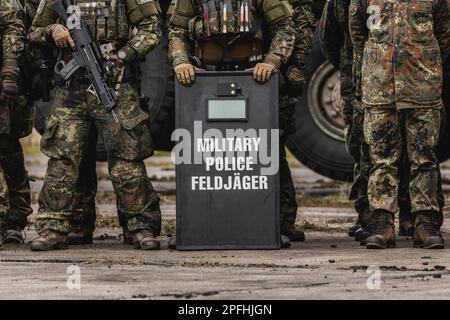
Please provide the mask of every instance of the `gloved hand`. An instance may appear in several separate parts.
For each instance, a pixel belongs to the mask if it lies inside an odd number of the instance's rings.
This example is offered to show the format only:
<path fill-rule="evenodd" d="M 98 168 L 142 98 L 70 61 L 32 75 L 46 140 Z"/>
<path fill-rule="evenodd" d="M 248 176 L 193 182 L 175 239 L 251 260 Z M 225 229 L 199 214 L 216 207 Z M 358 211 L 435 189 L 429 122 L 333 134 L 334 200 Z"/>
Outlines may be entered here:
<path fill-rule="evenodd" d="M 255 67 L 253 73 L 254 78 L 257 82 L 262 83 L 264 83 L 268 81 L 275 68 L 276 67 L 271 64 L 267 63 L 257 63 Z"/>
<path fill-rule="evenodd" d="M 289 96 L 294 98 L 302 95 L 302 91 L 303 87 L 306 83 L 304 75 L 304 70 L 300 69 L 297 67 L 293 66 L 288 69 L 287 75 L 288 81 L 287 82 Z"/>
<path fill-rule="evenodd" d="M 54 40 L 56 45 L 61 48 L 66 48 L 70 47 L 75 50 L 75 44 L 72 38 L 68 29 L 64 26 L 60 24 L 51 24 L 49 28 L 50 33 Z"/>
<path fill-rule="evenodd" d="M 110 53 L 109 56 L 110 61 L 113 62 L 116 68 L 119 69 L 123 68 L 123 67 L 125 63 L 122 59 L 119 58 L 117 54 L 114 53 Z"/>
<path fill-rule="evenodd" d="M 2 80 L 2 88 L 0 96 L 0 101 L 4 101 L 8 99 L 10 99 L 16 96 L 17 96 L 19 89 L 18 91 L 18 86 L 17 82 L 19 77 L 19 72 L 18 68 L 10 67 L 5 67 L 1 70 L 0 76 Z"/>
<path fill-rule="evenodd" d="M 186 63 L 181 63 L 174 68 L 174 71 L 176 75 L 176 77 L 180 84 L 184 86 L 191 86 L 192 84 L 195 80 L 195 68 L 192 64 Z"/>

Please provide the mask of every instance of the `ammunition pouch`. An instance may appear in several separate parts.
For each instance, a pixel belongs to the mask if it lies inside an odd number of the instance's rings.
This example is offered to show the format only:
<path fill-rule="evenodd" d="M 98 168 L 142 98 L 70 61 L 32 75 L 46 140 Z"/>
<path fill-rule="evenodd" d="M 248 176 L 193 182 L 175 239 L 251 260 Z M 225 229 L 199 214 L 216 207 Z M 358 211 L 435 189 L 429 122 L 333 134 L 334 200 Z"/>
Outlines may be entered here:
<path fill-rule="evenodd" d="M 272 24 L 289 17 L 292 17 L 292 9 L 288 1 L 265 1 L 263 8 L 265 20 L 268 24 Z"/>
<path fill-rule="evenodd" d="M 131 24 L 135 25 L 139 23 L 144 19 L 156 15 L 160 15 L 161 11 L 159 4 L 153 0 L 126 0 L 129 11 L 128 10 L 128 14 Z"/>

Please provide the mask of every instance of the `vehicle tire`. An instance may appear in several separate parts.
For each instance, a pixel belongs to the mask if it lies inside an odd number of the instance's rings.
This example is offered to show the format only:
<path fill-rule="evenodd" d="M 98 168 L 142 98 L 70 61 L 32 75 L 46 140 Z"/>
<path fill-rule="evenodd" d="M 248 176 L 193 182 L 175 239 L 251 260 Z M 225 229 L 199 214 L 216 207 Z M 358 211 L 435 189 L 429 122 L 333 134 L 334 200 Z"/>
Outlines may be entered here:
<path fill-rule="evenodd" d="M 314 35 L 312 52 L 306 62 L 307 66 L 305 74 L 307 82 L 304 92 L 296 106 L 296 132 L 288 138 L 287 147 L 299 161 L 314 171 L 322 175 L 336 180 L 351 181 L 353 177 L 353 170 L 354 164 L 353 160 L 346 151 L 344 137 L 344 126 L 342 114 L 340 107 L 340 88 L 338 71 L 328 62 L 321 51 L 318 32 Z"/>

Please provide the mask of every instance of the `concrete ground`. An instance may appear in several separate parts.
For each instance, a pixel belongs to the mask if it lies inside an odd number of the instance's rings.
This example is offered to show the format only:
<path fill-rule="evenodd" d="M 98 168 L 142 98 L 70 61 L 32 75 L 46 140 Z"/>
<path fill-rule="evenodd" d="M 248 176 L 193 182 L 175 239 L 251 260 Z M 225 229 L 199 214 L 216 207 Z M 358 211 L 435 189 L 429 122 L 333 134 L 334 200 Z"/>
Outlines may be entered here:
<path fill-rule="evenodd" d="M 306 229 L 307 242 L 294 244 L 291 249 L 275 251 L 217 251 L 183 252 L 167 250 L 167 233 L 173 233 L 173 220 L 175 216 L 175 199 L 173 195 L 173 167 L 167 157 L 158 157 L 148 162 L 149 174 L 155 182 L 155 188 L 163 194 L 162 208 L 164 223 L 163 250 L 156 252 L 143 252 L 122 244 L 121 231 L 115 222 L 107 218 L 116 215 L 110 182 L 106 178 L 104 164 L 99 164 L 99 174 L 100 178 L 98 204 L 99 221 L 93 245 L 73 246 L 69 250 L 39 253 L 30 252 L 28 242 L 37 235 L 32 228 L 28 229 L 26 244 L 19 246 L 5 246 L 0 252 L 0 299 L 448 299 L 450 295 L 450 249 L 435 251 L 412 248 L 412 240 L 404 237 L 398 238 L 397 248 L 377 251 L 367 250 L 344 233 L 356 216 L 344 196 L 349 184 L 335 182 L 317 175 L 291 160 L 300 201 L 305 205 L 298 210 L 298 223 Z M 45 171 L 45 158 L 38 156 L 27 156 L 27 163 L 30 173 L 36 180 L 32 185 L 35 210 L 37 194 Z M 446 240 L 450 245 L 450 223 L 446 222 L 443 229 Z M 444 182 L 450 176 L 445 171 Z M 35 220 L 35 212 L 29 219 Z M 315 192 L 323 189 L 329 192 Z"/>

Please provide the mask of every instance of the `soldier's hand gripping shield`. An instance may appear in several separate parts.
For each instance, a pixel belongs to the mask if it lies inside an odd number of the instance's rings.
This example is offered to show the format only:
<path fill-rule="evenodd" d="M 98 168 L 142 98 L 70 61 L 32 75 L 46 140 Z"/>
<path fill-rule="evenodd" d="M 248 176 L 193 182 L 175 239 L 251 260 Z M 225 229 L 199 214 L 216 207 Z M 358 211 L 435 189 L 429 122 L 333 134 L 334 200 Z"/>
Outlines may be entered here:
<path fill-rule="evenodd" d="M 176 83 L 176 128 L 171 139 L 178 142 L 173 151 L 173 158 L 176 162 L 177 218 L 177 226 L 176 249 L 181 250 L 224 249 L 280 249 L 279 188 L 278 74 L 274 73 L 265 84 L 260 84 L 254 80 L 252 71 L 215 72 L 211 71 L 196 71 L 196 81 L 189 87 Z"/>

